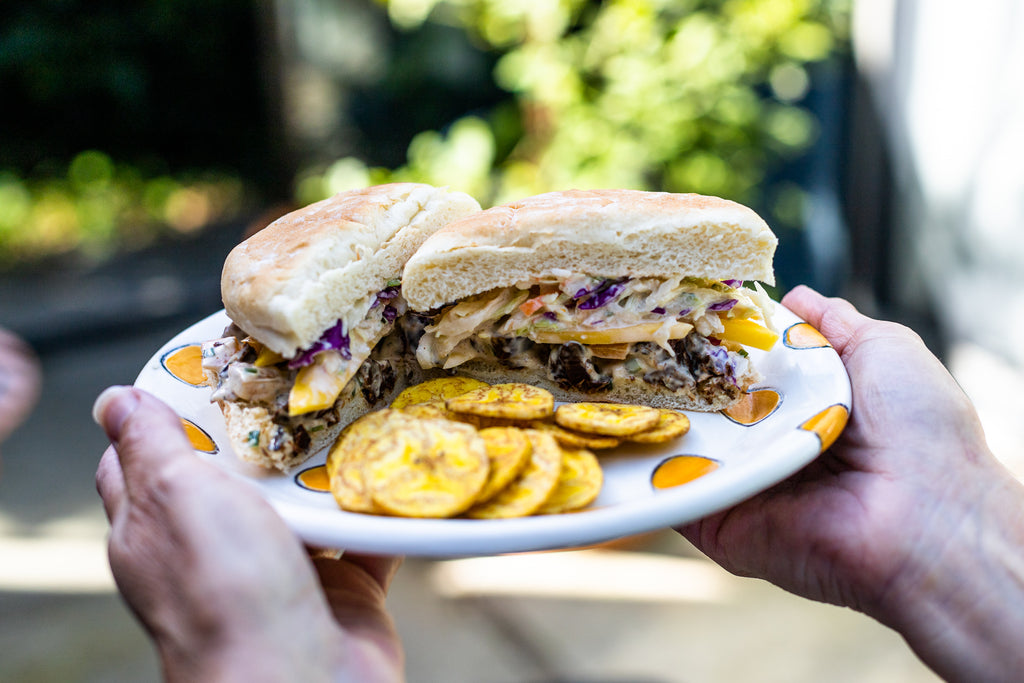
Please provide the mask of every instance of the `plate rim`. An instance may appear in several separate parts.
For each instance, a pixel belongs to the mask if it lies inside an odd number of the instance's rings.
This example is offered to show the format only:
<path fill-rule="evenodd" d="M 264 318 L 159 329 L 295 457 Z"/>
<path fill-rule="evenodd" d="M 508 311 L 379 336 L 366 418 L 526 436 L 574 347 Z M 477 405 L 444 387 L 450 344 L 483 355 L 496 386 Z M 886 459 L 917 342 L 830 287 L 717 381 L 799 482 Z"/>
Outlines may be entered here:
<path fill-rule="evenodd" d="M 206 460 L 253 486 L 303 541 L 309 545 L 376 554 L 434 557 L 463 557 L 584 547 L 661 529 L 677 527 L 728 508 L 780 482 L 817 458 L 822 451 L 820 437 L 809 431 L 793 427 L 769 443 L 773 457 L 753 457 L 740 466 L 722 467 L 682 486 L 661 490 L 642 500 L 587 509 L 573 513 L 498 520 L 446 519 L 413 519 L 361 514 L 306 505 L 273 495 L 257 481 L 208 456 Z M 171 406 L 180 417 L 194 421 L 196 415 L 176 404 L 149 381 L 152 373 L 169 374 L 162 367 L 162 359 L 174 349 L 201 341 L 193 331 L 212 325 L 217 321 L 230 322 L 223 308 L 188 325 L 161 346 L 139 372 L 134 385 L 156 395 Z M 817 347 L 830 355 L 831 375 L 840 380 L 838 400 L 822 400 L 823 409 L 839 403 L 852 411 L 852 389 L 846 369 L 833 347 Z M 778 302 L 772 319 L 783 332 L 804 320 Z M 236 458 L 228 444 L 218 444 L 223 457 Z M 785 343 L 781 338 L 775 349 L 760 356 L 760 364 Z M 767 376 L 751 390 L 773 386 Z M 293 478 L 300 469 L 268 476 Z M 205 390 L 203 386 L 193 386 L 185 390 Z M 206 391 L 204 408 L 211 406 Z M 756 424 L 741 427 L 756 431 Z"/>

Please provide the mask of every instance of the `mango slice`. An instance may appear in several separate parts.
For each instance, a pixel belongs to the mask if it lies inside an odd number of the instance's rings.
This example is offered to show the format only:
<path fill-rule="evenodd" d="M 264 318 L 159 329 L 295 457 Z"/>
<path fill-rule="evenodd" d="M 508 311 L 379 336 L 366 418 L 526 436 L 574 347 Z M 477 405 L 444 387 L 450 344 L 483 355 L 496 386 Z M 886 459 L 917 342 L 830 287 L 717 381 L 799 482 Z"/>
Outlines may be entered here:
<path fill-rule="evenodd" d="M 714 336 L 723 340 L 737 343 L 766 351 L 770 351 L 778 340 L 780 335 L 761 324 L 748 319 L 734 319 L 722 318 L 722 322 L 725 328 L 723 332 Z"/>

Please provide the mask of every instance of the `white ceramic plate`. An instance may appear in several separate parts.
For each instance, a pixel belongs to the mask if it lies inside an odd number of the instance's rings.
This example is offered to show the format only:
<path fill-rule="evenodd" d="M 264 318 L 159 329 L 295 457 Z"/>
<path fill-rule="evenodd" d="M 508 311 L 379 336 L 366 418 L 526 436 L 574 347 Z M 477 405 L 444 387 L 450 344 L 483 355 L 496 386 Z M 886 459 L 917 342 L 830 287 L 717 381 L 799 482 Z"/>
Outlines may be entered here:
<path fill-rule="evenodd" d="M 339 510 L 330 493 L 303 485 L 327 459 L 323 450 L 290 474 L 271 473 L 240 462 L 231 449 L 219 409 L 209 402 L 209 388 L 197 384 L 184 368 L 194 368 L 200 342 L 219 337 L 229 321 L 222 311 L 205 318 L 172 338 L 150 359 L 135 384 L 168 402 L 180 415 L 200 455 L 256 487 L 300 537 L 309 544 L 369 553 L 445 557 L 484 555 L 583 546 L 686 523 L 728 507 L 786 478 L 819 455 L 845 426 L 851 402 L 850 382 L 838 355 L 815 330 L 779 304 L 774 321 L 784 336 L 770 353 L 751 351 L 752 359 L 766 378 L 745 399 L 746 415 L 690 412 L 691 431 L 670 443 L 653 446 L 627 445 L 599 453 L 606 478 L 601 494 L 587 510 L 575 513 L 504 520 L 408 519 L 350 513 Z M 685 471 L 687 464 L 710 464 L 713 470 L 685 483 L 663 488 L 664 480 L 679 481 L 673 471 Z"/>

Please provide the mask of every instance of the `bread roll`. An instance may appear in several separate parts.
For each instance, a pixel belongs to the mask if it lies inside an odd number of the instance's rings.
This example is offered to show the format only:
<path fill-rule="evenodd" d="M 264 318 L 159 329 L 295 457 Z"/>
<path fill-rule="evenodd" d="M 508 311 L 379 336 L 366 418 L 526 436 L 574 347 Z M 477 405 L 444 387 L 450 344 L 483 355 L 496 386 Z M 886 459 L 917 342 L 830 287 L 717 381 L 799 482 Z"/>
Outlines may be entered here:
<path fill-rule="evenodd" d="M 284 216 L 233 249 L 227 257 L 222 271 L 221 290 L 226 313 L 237 325 L 271 349 L 288 358 L 317 340 L 324 331 L 341 319 L 353 325 L 364 316 L 374 294 L 384 288 L 387 281 L 400 276 L 406 262 L 427 237 L 446 224 L 480 209 L 478 202 L 467 194 L 415 183 L 397 183 L 341 193 Z"/>
<path fill-rule="evenodd" d="M 756 280 L 774 285 L 772 262 L 778 239 L 755 211 L 732 201 L 700 195 L 612 189 L 604 190 L 551 192 L 503 205 L 454 221 L 428 239 L 404 267 L 403 294 L 410 307 L 424 311 L 484 291 L 543 276 L 557 269 L 609 277 L 661 277 L 677 275 L 714 279 Z"/>

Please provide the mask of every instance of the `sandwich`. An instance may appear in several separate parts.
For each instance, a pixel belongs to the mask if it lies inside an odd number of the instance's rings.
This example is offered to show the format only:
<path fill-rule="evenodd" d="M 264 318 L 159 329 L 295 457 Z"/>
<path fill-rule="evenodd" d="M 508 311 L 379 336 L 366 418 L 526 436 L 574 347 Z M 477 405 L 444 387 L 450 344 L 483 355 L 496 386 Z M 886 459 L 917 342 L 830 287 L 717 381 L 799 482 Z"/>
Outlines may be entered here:
<path fill-rule="evenodd" d="M 702 195 L 616 190 L 551 192 L 468 215 L 431 235 L 405 265 L 402 283 L 410 341 L 421 369 L 441 369 L 488 381 L 525 382 L 548 389 L 563 401 L 602 400 L 698 411 L 719 411 L 738 401 L 761 377 L 753 362 L 752 349 L 769 350 L 779 337 L 772 323 L 773 303 L 759 283 L 774 284 L 773 258 L 778 239 L 755 211 L 731 201 Z"/>
<path fill-rule="evenodd" d="M 346 424 L 369 410 L 386 405 L 396 392 L 419 375 L 401 326 L 395 324 L 407 309 L 401 291 L 401 275 L 406 262 L 430 235 L 449 222 L 480 210 L 479 204 L 467 194 L 415 183 L 396 183 L 343 193 L 285 215 L 234 248 L 224 262 L 221 281 L 223 305 L 232 323 L 221 338 L 203 344 L 202 364 L 212 397 L 222 410 L 231 444 L 242 460 L 286 471 L 333 441 Z"/>

